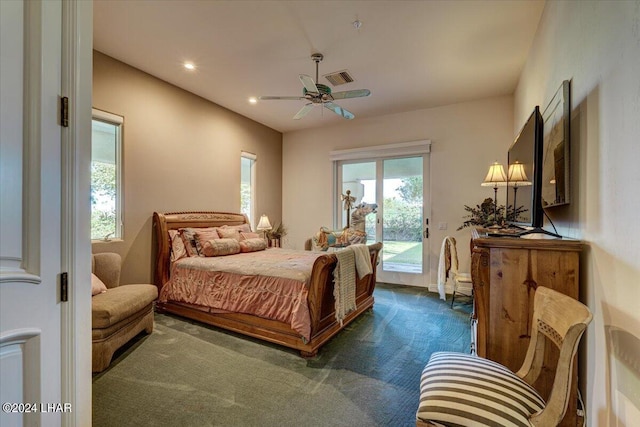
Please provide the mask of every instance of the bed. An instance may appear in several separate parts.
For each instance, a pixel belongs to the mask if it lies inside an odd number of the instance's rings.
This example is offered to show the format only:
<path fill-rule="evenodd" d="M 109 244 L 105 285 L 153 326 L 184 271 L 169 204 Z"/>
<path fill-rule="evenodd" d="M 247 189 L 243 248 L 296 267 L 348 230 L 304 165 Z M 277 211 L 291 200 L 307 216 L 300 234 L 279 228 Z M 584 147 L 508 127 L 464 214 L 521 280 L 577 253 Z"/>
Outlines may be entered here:
<path fill-rule="evenodd" d="M 366 246 L 374 272 L 361 278 L 356 277 L 355 308 L 340 321 L 336 319 L 336 307 L 334 295 L 334 269 L 338 263 L 336 253 L 301 251 L 273 248 L 255 252 L 216 257 L 186 257 L 176 260 L 175 251 L 172 258 L 172 238 L 179 229 L 203 229 L 213 227 L 237 228 L 249 227 L 249 221 L 244 214 L 220 212 L 185 212 L 163 213 L 155 212 L 153 216 L 155 264 L 154 281 L 160 296 L 155 308 L 161 313 L 170 313 L 298 350 L 303 357 L 314 357 L 321 346 L 374 304 L 373 293 L 376 281 L 375 270 L 382 244 L 376 243 Z M 287 300 L 290 313 L 284 314 L 278 310 L 256 308 L 254 302 L 236 298 L 236 289 L 232 289 L 224 298 L 231 302 L 222 309 L 208 304 L 213 300 L 221 300 L 220 292 L 212 290 L 205 282 L 212 279 L 218 287 L 223 282 L 252 291 L 266 280 L 261 268 L 266 258 L 276 259 L 276 263 L 283 264 L 283 259 L 289 259 L 294 264 L 306 266 L 308 270 L 285 273 L 280 281 L 266 283 L 279 293 L 277 298 Z M 226 264 L 226 279 L 220 279 L 216 270 L 222 262 Z"/>

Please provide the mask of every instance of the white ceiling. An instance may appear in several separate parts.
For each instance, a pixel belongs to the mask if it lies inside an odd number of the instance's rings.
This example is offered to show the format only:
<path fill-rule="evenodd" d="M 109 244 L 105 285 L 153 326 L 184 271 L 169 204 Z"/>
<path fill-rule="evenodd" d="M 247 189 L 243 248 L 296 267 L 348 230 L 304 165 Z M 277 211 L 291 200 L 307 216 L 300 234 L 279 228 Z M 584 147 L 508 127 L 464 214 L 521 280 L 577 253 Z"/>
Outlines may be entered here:
<path fill-rule="evenodd" d="M 291 119 L 303 105 L 303 101 L 261 101 L 254 105 L 248 103 L 248 98 L 263 95 L 297 96 L 303 94 L 298 74 L 315 75 L 315 65 L 309 56 L 316 51 L 326 56 L 320 64 L 320 82 L 337 91 L 365 88 L 371 90 L 371 97 L 336 101 L 359 119 L 463 102 L 488 97 L 513 94 L 536 30 L 544 5 L 544 0 L 403 1 L 132 1 L 94 0 L 94 45 L 95 49 L 146 72 L 281 132 L 286 132 L 339 123 L 345 120 L 326 109 L 315 109 L 300 121 Z M 333 88 L 321 75 L 346 69 L 355 78 L 354 82 Z M 198 68 L 190 72 L 182 67 L 183 61 L 192 61 Z M 358 31 L 353 24 L 357 19 L 363 23 Z"/>

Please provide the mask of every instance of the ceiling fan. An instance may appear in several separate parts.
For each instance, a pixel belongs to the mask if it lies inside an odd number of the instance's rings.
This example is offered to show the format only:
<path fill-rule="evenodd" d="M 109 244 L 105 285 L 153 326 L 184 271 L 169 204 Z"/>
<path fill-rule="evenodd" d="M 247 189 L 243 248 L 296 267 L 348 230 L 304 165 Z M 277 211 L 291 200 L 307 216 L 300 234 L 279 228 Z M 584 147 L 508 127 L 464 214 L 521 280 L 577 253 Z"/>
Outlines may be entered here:
<path fill-rule="evenodd" d="M 328 86 L 318 83 L 318 63 L 323 60 L 323 55 L 319 53 L 313 53 L 310 58 L 316 63 L 316 76 L 315 83 L 312 77 L 304 74 L 300 74 L 299 78 L 303 85 L 303 96 L 260 96 L 258 100 L 303 100 L 308 101 L 298 112 L 292 119 L 298 120 L 305 116 L 312 110 L 314 106 L 321 106 L 330 110 L 340 116 L 346 119 L 354 119 L 354 114 L 334 103 L 333 100 L 350 98 L 365 97 L 370 95 L 370 90 L 364 89 L 352 90 L 332 93 Z"/>

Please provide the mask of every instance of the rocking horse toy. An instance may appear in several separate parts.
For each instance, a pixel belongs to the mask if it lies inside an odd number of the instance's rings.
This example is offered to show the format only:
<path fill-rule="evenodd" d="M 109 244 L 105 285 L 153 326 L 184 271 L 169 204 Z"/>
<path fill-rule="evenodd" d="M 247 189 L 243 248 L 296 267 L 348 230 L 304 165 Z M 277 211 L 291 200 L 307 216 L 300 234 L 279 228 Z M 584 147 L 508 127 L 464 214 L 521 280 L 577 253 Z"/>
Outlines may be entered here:
<path fill-rule="evenodd" d="M 366 223 L 366 216 L 376 212 L 378 205 L 374 203 L 367 203 L 363 202 L 355 206 L 354 210 L 350 213 L 355 198 L 349 195 L 351 191 L 347 190 L 346 195 L 341 197 L 344 202 L 345 210 L 347 210 L 347 226 L 342 230 L 331 230 L 326 227 L 321 227 L 319 232 L 312 238 L 312 249 L 319 251 L 327 251 L 329 247 L 342 247 L 355 244 L 365 244 L 367 240 L 367 234 L 365 229 Z"/>

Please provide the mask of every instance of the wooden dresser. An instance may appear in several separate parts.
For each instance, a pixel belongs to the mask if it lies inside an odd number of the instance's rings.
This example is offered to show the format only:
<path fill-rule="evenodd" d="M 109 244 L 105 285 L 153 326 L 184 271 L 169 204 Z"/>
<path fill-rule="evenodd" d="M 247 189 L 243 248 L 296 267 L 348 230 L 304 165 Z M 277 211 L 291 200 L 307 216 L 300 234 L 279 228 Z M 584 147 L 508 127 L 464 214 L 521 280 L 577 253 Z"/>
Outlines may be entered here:
<path fill-rule="evenodd" d="M 471 269 L 474 293 L 475 341 L 473 345 L 478 355 L 499 362 L 514 371 L 519 369 L 524 359 L 529 341 L 530 324 L 533 311 L 533 296 L 537 286 L 545 286 L 577 299 L 579 294 L 579 257 L 584 245 L 578 240 L 558 239 L 530 239 L 507 237 L 485 237 L 481 230 L 473 230 L 471 243 L 472 257 Z M 546 400 L 551 390 L 558 351 L 554 346 L 547 346 L 544 367 L 539 379 L 534 386 Z M 576 427 L 577 423 L 577 357 L 573 372 L 572 393 L 565 417 L 560 425 Z"/>

